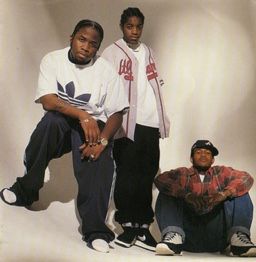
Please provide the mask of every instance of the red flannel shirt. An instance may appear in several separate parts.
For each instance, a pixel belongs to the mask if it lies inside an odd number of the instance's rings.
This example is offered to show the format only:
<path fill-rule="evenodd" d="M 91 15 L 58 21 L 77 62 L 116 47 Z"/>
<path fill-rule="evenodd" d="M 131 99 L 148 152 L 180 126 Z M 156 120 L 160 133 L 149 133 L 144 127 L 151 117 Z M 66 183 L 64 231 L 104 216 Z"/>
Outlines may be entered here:
<path fill-rule="evenodd" d="M 202 183 L 198 171 L 193 167 L 189 168 L 183 167 L 168 171 L 163 173 L 159 175 L 155 178 L 155 184 L 159 191 L 164 194 L 180 198 L 184 198 L 187 193 L 193 193 L 199 195 L 209 196 L 217 192 L 223 192 L 224 190 L 228 190 L 232 193 L 230 197 L 235 197 L 243 195 L 249 191 L 253 184 L 253 178 L 247 172 L 235 170 L 231 167 L 219 166 L 213 166 L 206 171 L 205 176 Z M 207 204 L 204 210 L 199 211 L 199 213 L 207 213 L 214 207 Z"/>

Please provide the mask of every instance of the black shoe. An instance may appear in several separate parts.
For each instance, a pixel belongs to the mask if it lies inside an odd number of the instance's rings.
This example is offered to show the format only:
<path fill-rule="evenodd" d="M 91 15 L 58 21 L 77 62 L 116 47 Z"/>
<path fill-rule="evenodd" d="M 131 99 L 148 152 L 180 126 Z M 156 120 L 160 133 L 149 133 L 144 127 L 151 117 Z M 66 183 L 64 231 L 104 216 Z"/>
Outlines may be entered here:
<path fill-rule="evenodd" d="M 114 242 L 119 245 L 123 247 L 129 248 L 130 247 L 133 245 L 134 245 L 136 238 L 136 228 L 130 227 L 123 227 L 124 232 L 117 237 Z"/>
<path fill-rule="evenodd" d="M 136 239 L 135 245 L 142 248 L 147 249 L 145 250 L 155 251 L 156 245 L 157 243 L 154 238 L 151 234 L 148 228 L 140 228 L 139 227 L 138 232 Z"/>
<path fill-rule="evenodd" d="M 163 237 L 162 241 L 157 244 L 156 249 L 156 253 L 159 255 L 181 255 L 182 249 L 183 247 L 182 238 L 180 234 L 173 232 L 169 232 Z"/>
<path fill-rule="evenodd" d="M 256 257 L 256 246 L 251 242 L 250 237 L 246 234 L 242 232 L 238 232 L 234 234 L 233 235 L 231 238 L 231 243 L 230 241 L 231 246 L 230 250 L 230 254 L 234 256 L 247 257 Z"/>

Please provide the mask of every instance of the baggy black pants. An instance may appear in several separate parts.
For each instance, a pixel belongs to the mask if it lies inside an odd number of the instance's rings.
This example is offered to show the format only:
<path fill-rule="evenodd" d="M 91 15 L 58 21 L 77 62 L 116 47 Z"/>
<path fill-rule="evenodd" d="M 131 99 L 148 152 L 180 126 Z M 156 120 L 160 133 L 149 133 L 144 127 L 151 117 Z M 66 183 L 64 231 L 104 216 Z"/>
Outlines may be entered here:
<path fill-rule="evenodd" d="M 82 232 L 86 240 L 96 234 L 101 235 L 108 241 L 113 240 L 114 236 L 113 232 L 106 226 L 105 221 L 108 208 L 111 189 L 112 185 L 114 170 L 114 165 L 112 155 L 112 143 L 109 144 L 102 153 L 97 161 L 89 162 L 81 159 L 81 154 L 78 148 L 84 143 L 84 137 L 82 129 L 78 121 L 65 116 L 57 112 L 47 112 L 41 120 L 32 134 L 28 145 L 25 151 L 24 165 L 26 169 L 24 177 L 18 177 L 16 182 L 10 189 L 16 193 L 18 199 L 17 204 L 23 206 L 30 205 L 39 198 L 39 190 L 43 187 L 45 170 L 50 160 L 58 158 L 72 150 L 74 172 L 78 185 L 77 207 L 82 221 Z M 101 130 L 104 126 L 104 123 L 100 121 L 98 123 Z"/>
<path fill-rule="evenodd" d="M 127 138 L 121 138 L 114 141 L 114 157 L 117 168 L 116 170 L 117 174 L 114 195 L 114 199 L 117 210 L 115 214 L 115 220 L 121 224 L 123 223 L 130 222 L 142 224 L 149 224 L 153 222 L 154 213 L 152 209 L 152 187 L 155 175 L 156 175 L 159 167 L 159 159 L 160 155 L 159 148 L 159 129 L 136 124 L 134 141 Z"/>

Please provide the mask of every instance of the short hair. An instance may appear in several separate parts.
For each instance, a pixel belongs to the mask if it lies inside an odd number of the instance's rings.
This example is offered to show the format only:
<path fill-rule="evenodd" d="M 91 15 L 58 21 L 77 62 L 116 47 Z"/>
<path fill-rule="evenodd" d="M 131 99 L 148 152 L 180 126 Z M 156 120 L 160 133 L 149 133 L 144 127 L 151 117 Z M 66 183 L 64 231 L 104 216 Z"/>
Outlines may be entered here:
<path fill-rule="evenodd" d="M 140 18 L 142 22 L 142 24 L 144 24 L 144 20 L 145 18 L 143 14 L 140 10 L 139 8 L 135 7 L 128 7 L 128 8 L 124 10 L 121 16 L 120 23 L 121 26 L 125 26 L 124 25 L 128 20 L 130 17 L 135 16 Z"/>
<path fill-rule="evenodd" d="M 95 29 L 99 34 L 100 38 L 100 45 L 104 37 L 104 31 L 101 25 L 98 23 L 94 21 L 87 19 L 83 19 L 85 20 L 80 20 L 75 27 L 75 28 L 71 36 L 72 37 L 74 37 L 79 30 L 84 27 L 91 27 Z"/>

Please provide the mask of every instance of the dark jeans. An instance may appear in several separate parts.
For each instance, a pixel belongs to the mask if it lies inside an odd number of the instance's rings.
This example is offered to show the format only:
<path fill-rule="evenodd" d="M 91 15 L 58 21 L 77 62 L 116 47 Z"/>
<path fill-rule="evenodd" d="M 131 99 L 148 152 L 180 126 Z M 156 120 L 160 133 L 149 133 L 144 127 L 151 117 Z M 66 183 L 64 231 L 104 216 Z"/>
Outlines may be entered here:
<path fill-rule="evenodd" d="M 105 225 L 105 221 L 108 208 L 111 189 L 112 185 L 114 170 L 114 165 L 112 155 L 112 143 L 110 143 L 102 153 L 98 160 L 90 162 L 81 159 L 81 154 L 78 147 L 84 143 L 84 135 L 79 122 L 56 112 L 47 112 L 37 126 L 32 135 L 25 151 L 24 163 L 26 168 L 24 177 L 18 177 L 16 183 L 10 188 L 16 193 L 18 200 L 18 204 L 22 206 L 30 205 L 39 198 L 39 190 L 43 187 L 45 170 L 50 160 L 58 158 L 72 150 L 74 172 L 78 185 L 77 207 L 82 221 L 82 232 L 86 240 L 94 234 L 103 234 L 107 240 L 112 240 L 114 236 L 113 232 Z M 104 126 L 104 123 L 100 121 L 98 123 L 101 130 Z"/>
<path fill-rule="evenodd" d="M 168 232 L 176 232 L 180 234 L 185 241 L 184 244 L 184 250 L 192 252 L 215 252 L 224 250 L 227 246 L 231 237 L 235 232 L 240 231 L 250 235 L 250 229 L 253 217 L 253 206 L 249 194 L 248 194 L 228 200 L 218 206 L 207 214 L 201 215 L 197 215 L 188 207 L 183 199 L 179 199 L 159 193 L 156 205 L 156 218 L 163 237 Z"/>
<path fill-rule="evenodd" d="M 116 164 L 117 175 L 114 194 L 115 203 L 117 210 L 115 214 L 115 220 L 121 224 L 128 222 L 143 224 L 148 224 L 152 223 L 154 214 L 152 208 L 152 187 L 154 178 L 157 173 L 159 166 L 159 132 L 158 128 L 153 128 L 140 125 L 137 124 L 135 130 L 135 140 L 133 141 L 127 138 L 123 138 L 115 140 L 114 145 L 114 157 Z"/>

